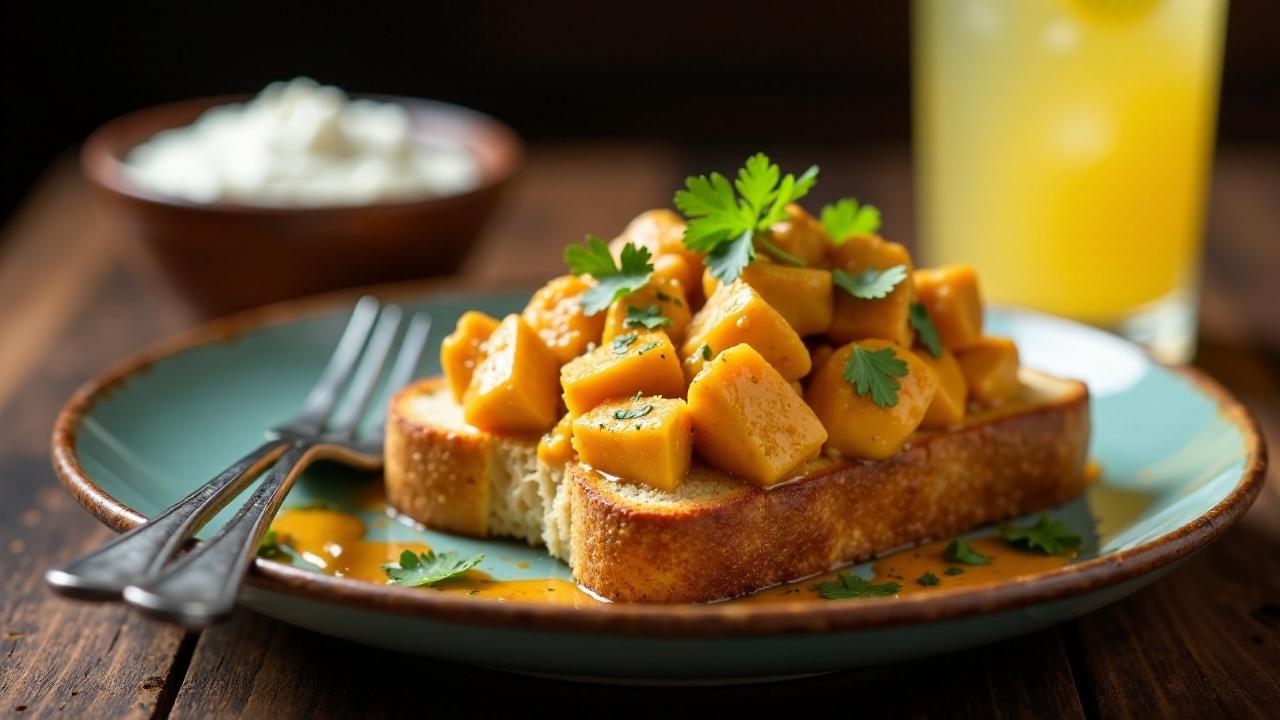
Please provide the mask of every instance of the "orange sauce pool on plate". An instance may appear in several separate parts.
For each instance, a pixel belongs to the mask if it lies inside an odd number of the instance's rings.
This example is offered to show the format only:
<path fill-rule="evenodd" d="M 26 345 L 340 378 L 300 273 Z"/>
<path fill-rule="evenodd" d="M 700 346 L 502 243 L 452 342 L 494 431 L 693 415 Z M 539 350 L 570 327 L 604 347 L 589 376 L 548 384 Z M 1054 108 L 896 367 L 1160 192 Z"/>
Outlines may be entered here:
<path fill-rule="evenodd" d="M 329 575 L 382 584 L 388 579 L 380 565 L 396 560 L 404 550 L 420 553 L 426 552 L 430 546 L 419 542 L 389 542 L 365 540 L 366 526 L 359 518 L 343 512 L 320 508 L 294 508 L 283 510 L 271 525 L 279 542 L 284 544 Z M 559 579 L 496 580 L 486 573 L 473 569 L 456 578 L 448 580 L 428 589 L 496 601 L 517 601 L 582 606 L 599 602 L 570 582 Z"/>
<path fill-rule="evenodd" d="M 987 565 L 969 565 L 947 561 L 943 553 L 951 539 L 931 543 L 894 553 L 876 561 L 873 566 L 875 576 L 872 582 L 877 584 L 893 582 L 902 586 L 897 596 L 909 595 L 1004 581 L 1021 576 L 1039 573 L 1065 566 L 1070 560 L 1070 555 L 1054 556 L 1020 550 L 1012 547 L 995 535 L 969 540 L 969 546 L 992 559 Z M 803 580 L 785 583 L 730 602 L 772 603 L 799 600 L 825 600 L 817 589 L 819 583 L 836 580 L 839 574 L 848 573 L 848 567 Z M 924 585 L 917 580 L 929 572 L 939 580 L 936 585 Z M 963 572 L 951 575 L 945 573 L 951 567 L 960 568 Z"/>
<path fill-rule="evenodd" d="M 295 508 L 283 510 L 270 527 L 282 543 L 329 575 L 383 584 L 388 580 L 380 565 L 395 560 L 406 549 L 420 554 L 430 549 L 425 543 L 372 541 L 364 539 L 366 527 L 363 521 L 351 514 L 323 508 Z M 1070 555 L 1055 556 L 1016 549 L 994 535 L 969 541 L 970 546 L 993 559 L 987 565 L 968 565 L 946 561 L 943 552 L 950 540 L 937 541 L 889 555 L 874 562 L 875 583 L 896 582 L 902 586 L 897 596 L 917 594 L 1003 581 L 1056 569 L 1070 563 Z M 583 607 L 602 603 L 570 581 L 550 578 L 540 579 L 500 580 L 474 568 L 458 577 L 421 590 L 465 595 L 483 600 L 533 602 Z M 817 590 L 818 583 L 835 580 L 839 574 L 848 572 L 848 567 L 806 579 L 778 585 L 728 602 L 735 603 L 770 603 L 804 600 L 828 602 Z M 923 585 L 918 580 L 929 572 L 939 581 L 933 585 Z M 964 571 L 947 575 L 948 567 Z"/>

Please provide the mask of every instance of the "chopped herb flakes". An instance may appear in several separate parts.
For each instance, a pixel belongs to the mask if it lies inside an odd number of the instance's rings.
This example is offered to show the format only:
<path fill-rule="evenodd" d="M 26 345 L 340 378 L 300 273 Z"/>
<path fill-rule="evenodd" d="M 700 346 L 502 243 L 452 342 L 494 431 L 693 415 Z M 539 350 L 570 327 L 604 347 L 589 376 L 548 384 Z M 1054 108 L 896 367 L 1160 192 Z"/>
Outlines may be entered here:
<path fill-rule="evenodd" d="M 704 361 L 708 361 L 712 359 L 713 356 L 712 351 L 709 345 L 704 343 L 701 348 L 700 354 Z"/>
<path fill-rule="evenodd" d="M 613 412 L 614 419 L 619 420 L 628 420 L 641 418 L 646 416 L 652 412 L 653 407 L 650 403 L 644 405 L 618 409 Z"/>
<path fill-rule="evenodd" d="M 635 342 L 637 338 L 636 333 L 627 333 L 614 337 L 611 344 L 613 354 L 622 355 L 628 351 L 629 346 Z"/>
<path fill-rule="evenodd" d="M 957 566 L 950 566 L 943 571 L 945 575 L 953 576 L 963 574 L 965 573 L 965 569 L 961 567 Z"/>
<path fill-rule="evenodd" d="M 640 347 L 637 352 L 637 355 L 642 355 L 647 352 L 660 346 L 660 343 L 655 341 L 651 341 Z"/>
<path fill-rule="evenodd" d="M 931 572 L 926 572 L 915 580 L 917 583 L 923 586 L 935 586 L 941 583 L 940 582 L 939 578 Z"/>

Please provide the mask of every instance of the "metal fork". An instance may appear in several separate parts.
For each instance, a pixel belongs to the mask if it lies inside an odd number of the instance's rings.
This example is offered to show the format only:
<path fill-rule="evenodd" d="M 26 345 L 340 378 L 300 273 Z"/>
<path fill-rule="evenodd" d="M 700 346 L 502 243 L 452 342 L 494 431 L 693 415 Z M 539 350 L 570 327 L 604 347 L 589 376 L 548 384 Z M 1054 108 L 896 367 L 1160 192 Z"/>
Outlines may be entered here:
<path fill-rule="evenodd" d="M 365 434 L 358 431 L 400 329 L 401 311 L 393 305 L 381 309 L 374 298 L 364 297 L 357 304 L 336 348 L 297 417 L 269 430 L 266 442 L 152 520 L 71 562 L 46 572 L 46 582 L 58 593 L 83 599 L 112 600 L 122 597 L 152 616 L 195 628 L 223 619 L 232 611 L 244 573 L 252 561 L 261 539 L 296 477 L 310 462 L 327 458 L 368 471 L 381 468 L 384 422 L 380 420 Z M 419 313 L 410 321 L 385 384 L 394 389 L 412 380 L 430 331 L 430 317 Z M 268 466 L 270 470 L 246 503 L 212 538 L 170 564 L 189 538 Z"/>

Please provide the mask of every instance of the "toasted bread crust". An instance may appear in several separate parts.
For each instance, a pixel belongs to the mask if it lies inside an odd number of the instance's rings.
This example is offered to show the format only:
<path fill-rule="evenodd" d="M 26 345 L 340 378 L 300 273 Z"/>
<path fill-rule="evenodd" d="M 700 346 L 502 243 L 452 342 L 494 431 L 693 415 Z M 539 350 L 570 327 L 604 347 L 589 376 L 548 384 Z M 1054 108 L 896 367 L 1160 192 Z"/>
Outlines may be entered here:
<path fill-rule="evenodd" d="M 456 428 L 424 420 L 411 406 L 414 399 L 439 393 L 444 387 L 443 377 L 434 377 L 419 381 L 400 390 L 391 400 L 385 438 L 385 486 L 388 500 L 397 510 L 433 528 L 474 537 L 487 536 L 490 501 L 490 476 L 494 459 L 495 436 L 474 429 Z"/>
<path fill-rule="evenodd" d="M 1066 501 L 1081 492 L 1089 431 L 1088 400 L 1084 386 L 1077 383 L 1070 394 L 1051 403 L 946 432 L 926 435 L 891 458 L 874 462 L 843 462 L 771 490 L 743 485 L 742 491 L 708 504 L 655 510 L 620 500 L 614 482 L 574 462 L 569 466 L 565 481 L 574 483 L 572 541 L 576 580 L 599 595 L 618 601 L 651 602 L 699 602 L 731 597 L 868 558 L 893 549 L 959 533 L 979 525 L 1037 511 Z"/>
<path fill-rule="evenodd" d="M 767 489 L 724 480 L 724 474 L 702 470 L 710 479 L 691 478 L 686 484 L 708 483 L 714 490 L 691 501 L 654 503 L 627 492 L 627 487 L 573 461 L 567 466 L 564 480 L 570 505 L 570 539 L 575 580 L 593 592 L 619 602 L 704 602 L 739 595 L 892 550 L 1059 504 L 1080 493 L 1089 434 L 1088 397 L 1084 384 L 1060 381 L 1065 390 L 1051 399 L 1013 412 L 982 418 L 953 430 L 919 435 L 909 447 L 884 461 L 818 462 L 800 479 Z M 489 475 L 498 443 L 494 435 L 432 422 L 410 407 L 414 396 L 441 392 L 441 381 L 434 377 L 404 389 L 393 399 L 387 431 L 386 483 L 389 501 L 399 510 L 433 528 L 475 536 L 488 534 Z"/>

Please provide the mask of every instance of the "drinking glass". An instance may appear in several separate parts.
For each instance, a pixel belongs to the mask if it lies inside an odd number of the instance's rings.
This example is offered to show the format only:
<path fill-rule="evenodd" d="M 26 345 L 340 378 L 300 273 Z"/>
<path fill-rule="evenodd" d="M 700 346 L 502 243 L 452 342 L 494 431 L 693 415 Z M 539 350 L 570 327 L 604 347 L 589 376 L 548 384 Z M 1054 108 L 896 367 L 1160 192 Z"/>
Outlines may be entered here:
<path fill-rule="evenodd" d="M 978 268 L 986 297 L 1090 322 L 1144 343 L 1161 360 L 1186 361 L 1194 349 L 1198 271 L 1215 126 L 1227 0 L 914 0 L 914 123 L 919 221 L 924 259 L 931 264 L 966 262 Z"/>

